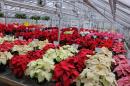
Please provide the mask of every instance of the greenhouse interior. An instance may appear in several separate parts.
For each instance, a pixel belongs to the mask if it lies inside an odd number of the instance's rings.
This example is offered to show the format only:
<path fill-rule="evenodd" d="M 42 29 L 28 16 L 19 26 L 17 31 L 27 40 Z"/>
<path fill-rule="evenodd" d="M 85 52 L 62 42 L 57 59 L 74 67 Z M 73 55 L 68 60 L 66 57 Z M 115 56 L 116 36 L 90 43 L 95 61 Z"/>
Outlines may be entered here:
<path fill-rule="evenodd" d="M 130 0 L 0 0 L 0 86 L 130 86 Z"/>

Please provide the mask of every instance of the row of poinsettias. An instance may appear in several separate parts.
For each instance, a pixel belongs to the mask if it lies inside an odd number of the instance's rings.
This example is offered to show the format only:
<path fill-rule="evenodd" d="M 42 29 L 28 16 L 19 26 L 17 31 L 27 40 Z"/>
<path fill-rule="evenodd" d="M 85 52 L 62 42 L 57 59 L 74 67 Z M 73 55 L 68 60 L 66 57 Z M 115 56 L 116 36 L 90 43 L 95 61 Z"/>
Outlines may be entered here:
<path fill-rule="evenodd" d="M 129 66 L 127 60 L 123 54 L 124 54 L 124 47 L 123 42 L 114 42 L 112 49 L 112 52 L 114 52 L 114 57 L 112 60 L 111 52 L 106 49 L 107 48 L 102 48 L 99 53 L 94 53 L 93 51 L 85 49 L 81 49 L 77 54 L 77 50 L 70 46 L 65 46 L 57 48 L 54 49 L 54 44 L 50 45 L 42 46 L 47 43 L 45 42 L 36 40 L 31 42 L 30 41 L 27 43 L 22 41 L 21 40 L 19 44 L 18 41 L 13 40 L 13 42 L 5 42 L 0 45 L 3 49 L 0 55 L 4 55 L 3 51 L 6 51 L 4 47 L 9 47 L 7 51 L 11 49 L 11 52 L 15 51 L 19 52 L 19 55 L 14 55 L 11 60 L 9 64 L 10 64 L 10 67 L 15 75 L 19 77 L 23 76 L 24 73 L 32 78 L 36 78 L 40 82 L 44 81 L 45 79 L 49 81 L 52 79 L 56 81 L 56 86 L 60 86 L 64 84 L 64 86 L 70 86 L 70 84 L 76 84 L 73 82 L 77 82 L 77 85 L 84 84 L 84 85 L 89 84 L 89 86 L 93 85 L 100 86 L 104 85 L 106 86 L 113 85 L 111 86 L 116 85 L 115 81 L 115 77 L 111 71 L 110 69 L 111 65 L 111 61 L 112 63 L 114 58 L 115 60 L 115 68 L 114 72 L 117 73 L 118 77 L 117 77 L 119 85 L 123 86 L 128 83 L 129 84 L 128 78 L 129 72 Z M 86 82 L 92 79 L 94 79 L 93 82 Z M 9 44 L 10 43 L 14 45 L 11 48 Z M 124 79 L 120 77 L 125 76 Z M 91 56 L 85 56 L 87 55 L 93 55 Z M 84 64 L 86 60 L 87 64 Z M 94 62 L 96 64 L 90 64 Z M 36 48 L 35 52 L 34 48 Z M 37 50 L 37 48 L 39 49 L 41 50 Z M 6 56 L 1 56 L 5 57 L 6 59 Z M 109 64 L 104 64 L 106 63 L 108 63 Z M 87 72 L 88 74 L 85 73 Z"/>
<path fill-rule="evenodd" d="M 0 37 L 0 56 L 1 54 L 0 58 L 0 62 L 2 65 L 6 65 L 7 61 L 12 58 L 12 55 L 15 54 L 24 54 L 30 51 L 33 51 L 35 48 L 42 49 L 44 45 L 48 43 L 48 41 L 47 40 L 43 41 L 29 40 L 28 41 L 16 39 L 15 38 L 10 36 L 11 37 Z"/>
<path fill-rule="evenodd" d="M 33 78 L 38 78 L 39 83 L 40 82 L 44 80 L 44 78 L 48 80 L 49 80 L 51 76 L 50 77 L 51 73 L 50 72 L 54 70 L 54 64 L 59 62 L 71 56 L 72 56 L 77 53 L 77 49 L 73 48 L 73 47 L 68 45 L 60 47 L 55 48 L 57 49 L 52 49 L 56 47 L 52 44 L 48 44 L 48 42 L 47 40 L 43 41 L 37 41 L 39 40 L 32 41 L 28 43 L 24 43 L 24 41 L 17 41 L 17 42 L 13 40 L 13 41 L 6 40 L 6 42 L 3 41 L 1 44 L 1 47 L 5 46 L 10 48 L 3 50 L 1 50 L 1 57 L 0 61 L 2 65 L 6 65 L 7 62 L 10 58 L 11 60 L 9 62 L 9 67 L 10 67 L 12 71 L 15 76 L 20 78 L 21 77 L 25 74 L 23 73 L 27 73 Z M 33 67 L 31 66 L 38 68 L 42 70 L 39 72 L 44 72 L 41 74 L 48 73 L 44 75 L 49 75 L 48 77 L 46 76 L 38 77 L 42 75 L 37 76 L 34 74 L 40 74 L 37 69 L 29 69 Z M 40 65 L 30 65 L 30 66 L 27 70 L 27 65 L 32 64 L 30 63 L 35 64 L 33 63 L 37 63 Z M 12 57 L 11 53 L 15 54 Z M 11 43 L 12 44 L 14 45 L 10 47 Z M 10 44 L 9 46 L 6 44 Z M 51 66 L 52 68 L 52 69 L 50 68 Z M 46 70 L 46 72 L 43 71 Z M 5 38 L 0 38 L 3 39 Z M 45 70 L 44 68 L 45 65 Z M 4 42 L 5 44 L 3 44 Z M 33 70 L 33 74 L 32 72 Z M 30 74 L 31 72 L 31 76 Z M 39 68 L 40 67 L 42 68 Z M 26 72 L 27 71 L 29 72 Z"/>

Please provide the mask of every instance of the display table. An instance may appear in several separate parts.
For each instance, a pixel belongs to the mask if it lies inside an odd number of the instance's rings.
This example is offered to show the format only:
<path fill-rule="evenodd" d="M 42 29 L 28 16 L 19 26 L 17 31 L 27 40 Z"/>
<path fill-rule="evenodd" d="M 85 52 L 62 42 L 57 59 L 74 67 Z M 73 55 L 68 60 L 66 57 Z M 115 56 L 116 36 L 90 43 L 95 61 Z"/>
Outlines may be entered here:
<path fill-rule="evenodd" d="M 10 70 L 5 71 L 7 72 L 1 73 L 0 74 L 0 82 L 4 84 L 6 84 L 6 86 L 52 86 L 52 83 L 47 82 L 45 83 L 39 84 L 37 83 L 33 80 L 23 77 L 22 79 L 17 79 L 13 74 L 12 75 Z M 54 85 L 53 84 L 53 86 L 54 86 Z"/>

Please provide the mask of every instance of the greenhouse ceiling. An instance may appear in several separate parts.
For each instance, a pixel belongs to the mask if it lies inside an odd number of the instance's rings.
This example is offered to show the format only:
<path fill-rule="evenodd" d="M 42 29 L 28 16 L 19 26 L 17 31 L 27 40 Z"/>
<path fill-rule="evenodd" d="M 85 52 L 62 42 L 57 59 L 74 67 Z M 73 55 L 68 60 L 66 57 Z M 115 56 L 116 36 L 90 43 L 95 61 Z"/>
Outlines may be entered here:
<path fill-rule="evenodd" d="M 85 0 L 83 1 L 87 3 L 86 4 L 90 5 L 92 7 L 98 11 L 99 11 L 100 14 L 104 14 L 103 15 L 111 20 L 113 20 L 125 26 L 126 26 L 130 27 L 130 0 Z"/>
<path fill-rule="evenodd" d="M 95 12 L 98 17 L 99 15 L 99 14 L 110 22 L 112 23 L 115 22 L 120 24 L 124 26 L 130 27 L 130 0 L 42 0 L 42 4 L 39 5 L 38 2 L 41 0 L 0 0 L 1 3 L 4 2 L 1 5 L 3 11 L 6 12 L 13 12 L 11 13 L 20 12 L 24 12 L 28 14 L 35 15 L 35 14 L 39 15 L 48 14 L 53 16 L 61 12 L 66 15 L 71 16 L 79 17 L 86 16 L 82 18 L 87 18 L 91 20 L 91 17 L 88 16 L 88 14 L 91 10 L 91 14 L 92 12 L 94 16 Z M 62 7 L 61 5 L 62 2 Z"/>

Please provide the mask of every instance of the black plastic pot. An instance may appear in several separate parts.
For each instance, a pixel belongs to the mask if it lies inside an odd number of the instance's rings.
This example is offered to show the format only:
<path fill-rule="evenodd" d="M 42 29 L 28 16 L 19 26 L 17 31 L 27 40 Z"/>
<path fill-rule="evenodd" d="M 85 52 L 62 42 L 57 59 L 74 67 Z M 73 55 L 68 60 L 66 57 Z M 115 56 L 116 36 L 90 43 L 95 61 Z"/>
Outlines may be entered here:
<path fill-rule="evenodd" d="M 0 73 L 2 73 L 6 71 L 7 65 L 1 64 L 0 65 Z"/>

